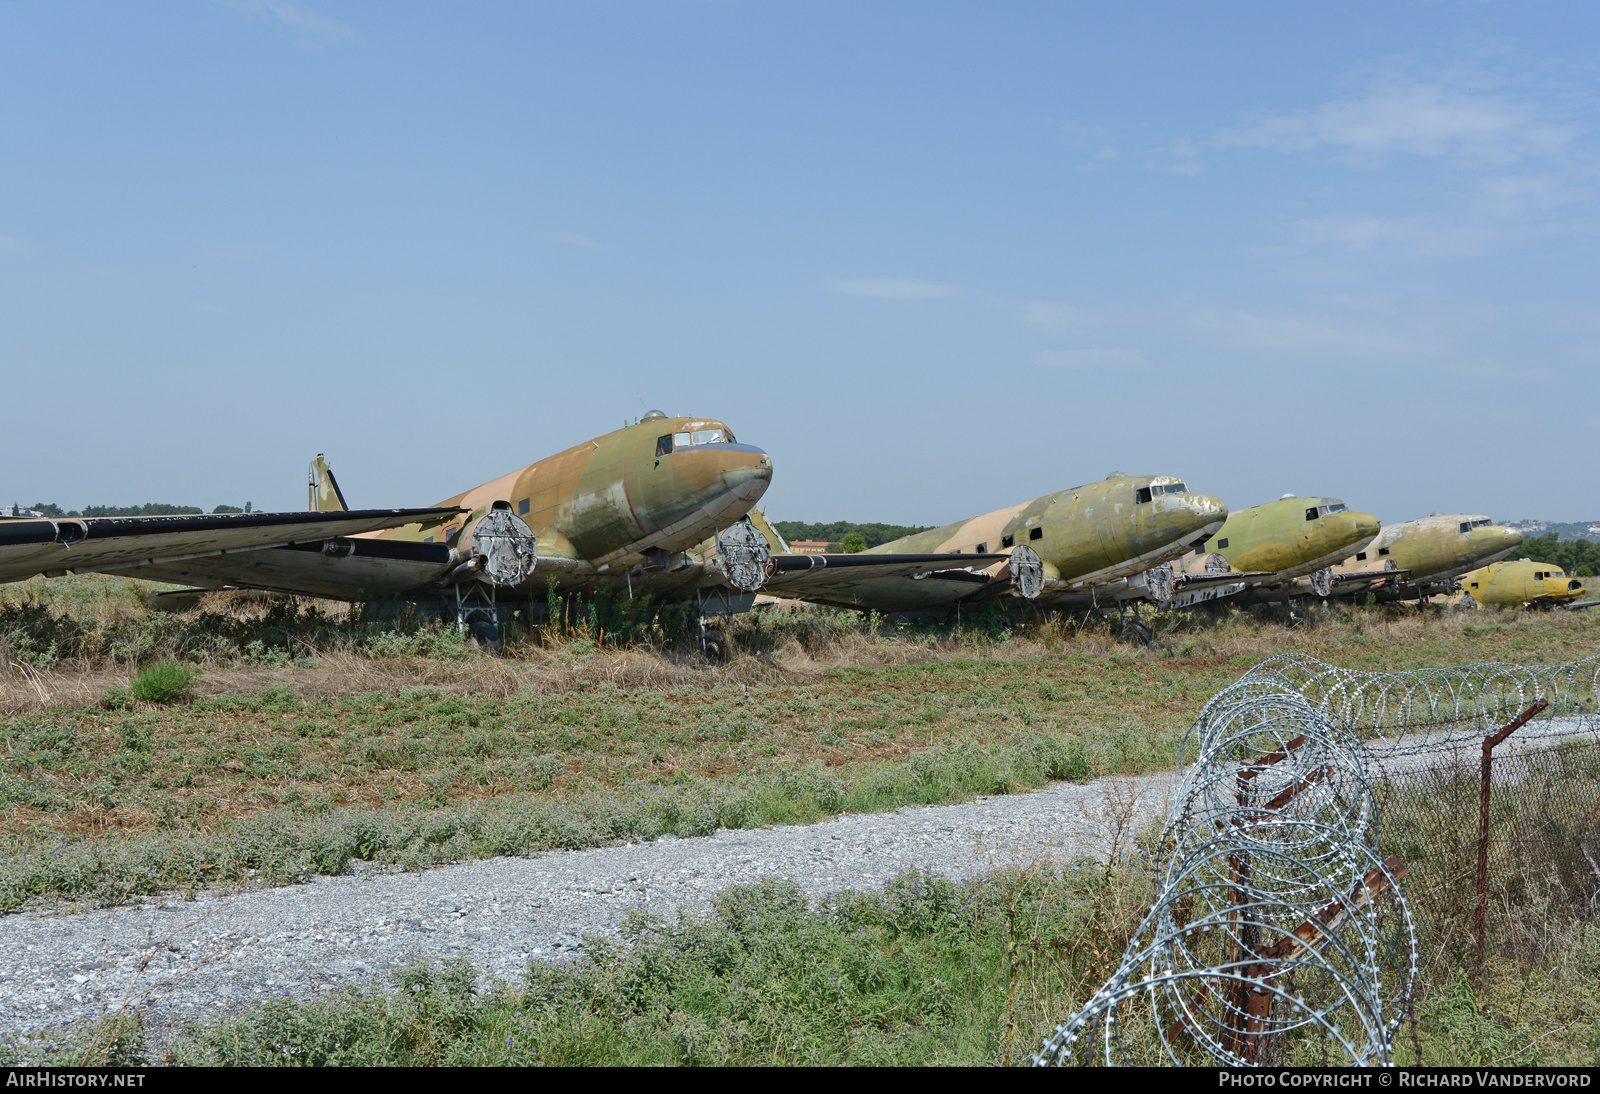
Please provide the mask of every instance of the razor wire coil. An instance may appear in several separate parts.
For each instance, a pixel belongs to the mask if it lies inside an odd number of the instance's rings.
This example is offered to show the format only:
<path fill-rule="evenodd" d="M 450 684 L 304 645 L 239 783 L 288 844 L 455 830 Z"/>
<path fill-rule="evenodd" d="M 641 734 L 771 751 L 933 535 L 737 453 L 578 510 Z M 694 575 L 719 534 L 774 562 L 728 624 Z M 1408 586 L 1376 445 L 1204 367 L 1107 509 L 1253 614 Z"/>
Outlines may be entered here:
<path fill-rule="evenodd" d="M 1400 884 L 1421 853 L 1409 842 L 1406 860 L 1384 854 L 1382 822 L 1404 803 L 1410 829 L 1434 831 L 1416 818 L 1439 812 L 1437 788 L 1477 764 L 1484 735 L 1544 698 L 1549 707 L 1518 736 L 1508 782 L 1548 776 L 1562 757 L 1600 755 L 1600 749 L 1562 749 L 1573 741 L 1600 743 L 1600 657 L 1553 667 L 1488 664 L 1393 673 L 1362 673 L 1292 654 L 1265 661 L 1208 701 L 1179 749 L 1180 779 L 1156 860 L 1157 895 L 1111 976 L 1077 1014 L 1058 1027 L 1034 1058 L 1035 1064 L 1154 1062 L 1239 1066 L 1299 1059 L 1365 1065 L 1390 1063 L 1392 1040 L 1408 1008 L 1419 967 L 1418 926 Z M 1459 879 L 1459 864 L 1430 862 L 1424 892 L 1431 901 Z M 1581 840 L 1597 820 L 1584 798 L 1568 810 L 1581 815 L 1564 838 Z M 1583 769 L 1577 791 L 1594 796 L 1596 763 Z M 1467 841 L 1457 838 L 1437 856 L 1464 851 Z M 1396 788 L 1427 788 L 1405 799 Z"/>

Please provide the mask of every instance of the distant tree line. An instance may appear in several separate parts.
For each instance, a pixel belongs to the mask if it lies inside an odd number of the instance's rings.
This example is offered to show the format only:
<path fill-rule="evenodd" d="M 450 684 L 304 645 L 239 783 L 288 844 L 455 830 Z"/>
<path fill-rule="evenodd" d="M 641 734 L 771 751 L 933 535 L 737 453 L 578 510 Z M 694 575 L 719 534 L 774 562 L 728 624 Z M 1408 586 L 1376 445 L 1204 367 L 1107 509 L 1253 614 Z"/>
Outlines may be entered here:
<path fill-rule="evenodd" d="M 86 506 L 81 510 L 64 510 L 55 503 L 36 502 L 30 508 L 46 517 L 130 517 L 204 514 L 203 508 L 188 506 L 178 506 L 162 503 L 146 503 L 140 506 Z M 252 503 L 247 502 L 243 508 L 221 504 L 211 511 L 215 514 L 247 513 L 252 511 Z"/>
<path fill-rule="evenodd" d="M 857 523 L 842 521 L 827 523 L 810 523 L 795 521 L 776 521 L 771 524 L 787 541 L 826 541 L 833 551 L 853 552 L 877 546 L 908 535 L 928 530 L 930 526 L 902 526 L 880 523 Z"/>
<path fill-rule="evenodd" d="M 1568 575 L 1585 577 L 1600 574 L 1600 542 L 1583 539 L 1560 540 L 1557 533 L 1552 533 L 1534 538 L 1525 538 L 1521 546 L 1522 553 L 1531 560 L 1557 564 Z"/>

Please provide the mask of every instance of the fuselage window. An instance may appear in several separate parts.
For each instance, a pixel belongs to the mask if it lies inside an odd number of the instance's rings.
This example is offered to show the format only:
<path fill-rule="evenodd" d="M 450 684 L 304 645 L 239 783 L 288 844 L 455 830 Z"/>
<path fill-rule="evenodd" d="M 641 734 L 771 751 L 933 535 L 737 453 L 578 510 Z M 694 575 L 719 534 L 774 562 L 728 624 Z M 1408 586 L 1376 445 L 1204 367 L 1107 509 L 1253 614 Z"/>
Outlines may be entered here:
<path fill-rule="evenodd" d="M 658 438 L 655 454 L 658 457 L 669 455 L 673 449 L 673 436 L 669 434 Z"/>
<path fill-rule="evenodd" d="M 1384 547 L 1379 549 L 1378 554 L 1381 556 L 1385 556 L 1389 555 L 1390 551 L 1389 547 Z"/>
<path fill-rule="evenodd" d="M 1367 561 L 1367 556 L 1366 552 L 1358 552 L 1356 556 L 1355 555 L 1357 561 Z"/>
<path fill-rule="evenodd" d="M 1152 499 L 1152 488 L 1148 487 L 1142 487 L 1137 489 L 1136 494 L 1136 504 L 1149 503 Z"/>
<path fill-rule="evenodd" d="M 1305 510 L 1305 520 L 1310 521 L 1318 519 L 1320 515 L 1317 507 L 1312 507 Z"/>
<path fill-rule="evenodd" d="M 975 553 L 980 554 L 984 554 L 988 553 L 988 545 L 986 542 L 977 544 L 975 548 Z"/>
<path fill-rule="evenodd" d="M 1035 527 L 1029 530 L 1029 540 L 1038 540 L 1042 538 L 1043 532 L 1042 527 Z"/>
<path fill-rule="evenodd" d="M 525 498 L 518 501 L 518 513 L 525 516 L 529 511 L 530 505 L 530 500 Z"/>
<path fill-rule="evenodd" d="M 1217 550 L 1223 550 L 1229 547 L 1229 539 L 1225 538 L 1217 540 L 1216 545 Z"/>
<path fill-rule="evenodd" d="M 1010 548 L 1014 546 L 1014 535 L 1005 535 L 1002 539 L 1002 548 Z"/>

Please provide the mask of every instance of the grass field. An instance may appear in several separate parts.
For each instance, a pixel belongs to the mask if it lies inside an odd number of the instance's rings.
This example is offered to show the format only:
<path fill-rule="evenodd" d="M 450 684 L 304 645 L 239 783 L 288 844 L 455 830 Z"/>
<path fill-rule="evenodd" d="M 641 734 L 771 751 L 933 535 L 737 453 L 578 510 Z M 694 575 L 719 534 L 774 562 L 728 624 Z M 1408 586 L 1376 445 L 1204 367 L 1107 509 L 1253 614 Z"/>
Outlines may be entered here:
<path fill-rule="evenodd" d="M 1561 613 L 1469 614 L 1404 609 L 1325 608 L 1309 626 L 1259 612 L 1160 617 L 1149 648 L 1115 641 L 1110 625 L 1027 624 L 959 629 L 895 628 L 840 613 L 735 619 L 736 657 L 720 664 L 684 650 L 604 647 L 580 635 L 523 642 L 495 658 L 437 627 L 406 634 L 345 631 L 317 616 L 261 624 L 268 636 L 298 633 L 297 646 L 253 645 L 248 612 L 231 620 L 141 616 L 142 600 L 107 578 L 84 590 L 61 578 L 33 602 L 61 627 L 79 625 L 78 654 L 41 656 L 42 641 L 16 631 L 6 640 L 0 702 L 0 908 L 54 895 L 113 902 L 140 892 L 254 878 L 268 882 L 344 868 L 353 856 L 419 867 L 449 859 L 779 823 L 1028 789 L 1051 779 L 1143 772 L 1171 765 L 1177 743 L 1208 696 L 1271 653 L 1298 652 L 1356 668 L 1392 669 L 1493 660 L 1557 663 L 1588 655 L 1600 644 L 1600 616 Z M 163 705 L 130 699 L 127 686 L 138 664 L 105 651 L 118 626 L 164 627 L 169 652 L 186 642 L 199 679 L 192 696 Z"/>
<path fill-rule="evenodd" d="M 217 1066 L 428 1065 L 1015 1065 L 1025 1063 L 1051 1029 L 1084 1002 L 1115 964 L 1150 898 L 1149 874 L 1136 855 L 1111 867 L 1087 862 L 994 872 L 962 884 L 924 873 L 904 873 L 876 893 L 842 892 L 812 906 L 791 882 L 773 880 L 720 893 L 710 914 L 666 920 L 634 912 L 615 939 L 588 938 L 581 959 L 533 963 L 520 983 L 487 983 L 465 962 L 412 966 L 386 985 L 308 1002 L 267 1001 L 238 1016 L 196 1023 L 175 1044 L 149 1045 L 135 1016 L 117 1016 L 96 1025 L 0 1041 L 0 1063 L 175 1063 Z M 1397 1064 L 1595 1066 L 1600 1054 L 1600 928 L 1558 917 L 1527 925 L 1475 984 L 1462 970 L 1424 982 L 1414 1022 L 1404 1022 L 1393 1046 Z M 1305 1040 L 1282 1051 L 1288 1066 L 1323 1063 L 1317 1044 Z M 1122 1032 L 1132 1043 L 1143 1039 L 1135 1019 Z"/>
<path fill-rule="evenodd" d="M 1335 607 L 1293 625 L 1282 614 L 1233 612 L 1158 617 L 1149 648 L 1116 641 L 1111 623 L 987 622 L 963 629 L 897 628 L 839 613 L 735 619 L 735 657 L 715 663 L 682 646 L 612 648 L 581 633 L 531 635 L 492 658 L 440 628 L 388 633 L 309 616 L 149 617 L 138 589 L 111 581 L 6 594 L 32 617 L 0 616 L 0 908 L 70 899 L 100 904 L 203 885 L 268 884 L 343 870 L 357 857 L 419 869 L 444 861 L 787 822 L 1030 789 L 1050 780 L 1164 768 L 1204 700 L 1263 658 L 1286 651 L 1375 671 L 1494 661 L 1561 664 L 1600 648 L 1600 613 L 1475 613 Z M 807 908 L 782 886 L 729 893 L 707 921 L 632 924 L 638 945 L 594 945 L 578 966 L 536 969 L 527 983 L 480 991 L 470 970 L 420 969 L 390 993 L 270 1006 L 192 1038 L 184 1057 L 206 1062 L 1016 1062 L 1103 977 L 1141 909 L 1142 874 L 1080 865 L 981 878 L 966 889 L 905 877 L 889 893 L 839 897 L 849 908 Z M 1406 1051 L 1429 1060 L 1480 1064 L 1538 1043 L 1516 1062 L 1596 1062 L 1600 931 L 1552 920 L 1538 961 L 1516 954 L 1491 962 L 1485 982 L 1433 984 Z M 126 691 L 140 665 L 177 657 L 200 674 L 189 696 L 164 705 L 133 700 Z"/>

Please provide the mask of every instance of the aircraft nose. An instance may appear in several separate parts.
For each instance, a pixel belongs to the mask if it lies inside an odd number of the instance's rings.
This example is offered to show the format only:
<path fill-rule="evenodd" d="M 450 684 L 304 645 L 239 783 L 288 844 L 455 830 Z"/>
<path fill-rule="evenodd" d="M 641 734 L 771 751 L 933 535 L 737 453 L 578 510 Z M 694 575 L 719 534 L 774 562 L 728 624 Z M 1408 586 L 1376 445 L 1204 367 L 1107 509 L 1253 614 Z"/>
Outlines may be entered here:
<path fill-rule="evenodd" d="M 1191 494 L 1186 496 L 1186 506 L 1198 516 L 1211 520 L 1225 520 L 1229 512 L 1227 505 L 1221 499 L 1206 495 Z"/>
<path fill-rule="evenodd" d="M 1353 526 L 1358 535 L 1363 537 L 1376 536 L 1381 529 L 1381 522 L 1373 515 L 1359 512 L 1355 512 L 1350 514 L 1353 519 Z"/>
<path fill-rule="evenodd" d="M 749 446 L 741 446 L 742 451 L 729 451 L 721 473 L 728 490 L 751 502 L 757 499 L 765 492 L 772 478 L 772 462 L 770 456 L 762 450 Z"/>

